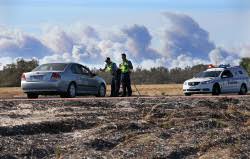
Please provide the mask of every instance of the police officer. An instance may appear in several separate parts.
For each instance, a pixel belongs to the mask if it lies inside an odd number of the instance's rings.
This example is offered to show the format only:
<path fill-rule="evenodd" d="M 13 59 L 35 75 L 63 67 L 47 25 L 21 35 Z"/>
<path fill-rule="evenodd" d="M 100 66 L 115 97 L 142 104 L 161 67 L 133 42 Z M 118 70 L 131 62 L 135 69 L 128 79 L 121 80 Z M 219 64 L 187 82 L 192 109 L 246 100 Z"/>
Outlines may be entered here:
<path fill-rule="evenodd" d="M 132 61 L 127 60 L 126 55 L 124 52 L 122 55 L 122 62 L 119 66 L 119 67 L 121 71 L 121 80 L 123 89 L 123 93 L 122 96 L 126 96 L 126 95 L 130 96 L 132 95 L 131 82 L 130 75 L 132 68 L 133 70 L 133 66 L 131 62 Z"/>
<path fill-rule="evenodd" d="M 110 72 L 112 76 L 111 83 L 111 92 L 110 96 L 113 97 L 119 96 L 118 95 L 120 86 L 120 79 L 117 73 L 118 69 L 116 63 L 112 62 L 110 58 L 108 56 L 105 61 L 106 63 L 105 67 L 104 69 L 100 69 L 100 71 Z M 118 85 L 119 83 L 119 87 L 118 89 Z M 119 81 L 117 81 L 118 79 Z"/>

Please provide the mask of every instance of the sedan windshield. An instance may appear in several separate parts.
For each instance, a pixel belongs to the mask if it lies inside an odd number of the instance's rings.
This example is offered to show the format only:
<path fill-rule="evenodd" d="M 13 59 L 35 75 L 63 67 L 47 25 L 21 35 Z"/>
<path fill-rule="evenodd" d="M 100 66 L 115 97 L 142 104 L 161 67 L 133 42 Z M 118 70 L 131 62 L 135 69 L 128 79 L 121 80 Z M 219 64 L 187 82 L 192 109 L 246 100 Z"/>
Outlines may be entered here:
<path fill-rule="evenodd" d="M 64 71 L 64 70 L 67 65 L 68 64 L 58 63 L 54 63 L 52 64 L 44 64 L 40 66 L 39 66 L 32 71 Z"/>
<path fill-rule="evenodd" d="M 218 77 L 221 73 L 223 71 L 203 71 L 205 72 L 201 72 L 196 75 L 195 78 L 199 78 L 214 77 Z"/>

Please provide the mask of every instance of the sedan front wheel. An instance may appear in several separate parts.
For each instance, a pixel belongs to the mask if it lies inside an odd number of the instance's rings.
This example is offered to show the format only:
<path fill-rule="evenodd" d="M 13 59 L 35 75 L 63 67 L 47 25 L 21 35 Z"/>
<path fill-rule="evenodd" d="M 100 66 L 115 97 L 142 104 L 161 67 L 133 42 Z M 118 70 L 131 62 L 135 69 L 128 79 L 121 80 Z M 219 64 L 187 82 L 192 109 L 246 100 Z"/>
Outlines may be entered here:
<path fill-rule="evenodd" d="M 97 97 L 105 97 L 106 95 L 106 88 L 104 84 L 100 85 L 98 92 Z"/>

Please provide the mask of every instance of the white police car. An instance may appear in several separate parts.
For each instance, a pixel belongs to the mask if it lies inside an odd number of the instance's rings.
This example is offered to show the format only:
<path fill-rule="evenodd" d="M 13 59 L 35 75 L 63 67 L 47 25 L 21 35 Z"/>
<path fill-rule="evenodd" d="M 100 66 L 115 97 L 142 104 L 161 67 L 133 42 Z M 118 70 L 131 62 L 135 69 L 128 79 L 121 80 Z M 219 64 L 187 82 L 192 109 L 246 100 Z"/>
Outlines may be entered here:
<path fill-rule="evenodd" d="M 240 66 L 230 67 L 230 65 L 221 65 L 218 67 L 211 67 L 211 65 L 208 67 L 210 68 L 205 71 L 198 74 L 193 78 L 184 82 L 183 87 L 183 91 L 186 96 L 189 96 L 193 94 L 200 94 L 211 93 L 214 95 L 218 95 L 222 93 L 238 93 L 241 95 L 246 95 L 250 87 L 250 80 L 248 75 L 246 71 Z"/>

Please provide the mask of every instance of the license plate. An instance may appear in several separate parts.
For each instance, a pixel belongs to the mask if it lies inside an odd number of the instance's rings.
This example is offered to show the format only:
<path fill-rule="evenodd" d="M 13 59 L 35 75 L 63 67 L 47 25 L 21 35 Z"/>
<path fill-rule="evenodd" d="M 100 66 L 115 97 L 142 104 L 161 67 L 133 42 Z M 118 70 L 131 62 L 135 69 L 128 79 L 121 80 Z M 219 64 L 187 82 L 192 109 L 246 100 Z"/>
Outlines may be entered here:
<path fill-rule="evenodd" d="M 43 80 L 43 75 L 38 75 L 40 76 L 32 76 L 30 77 L 32 81 Z"/>

